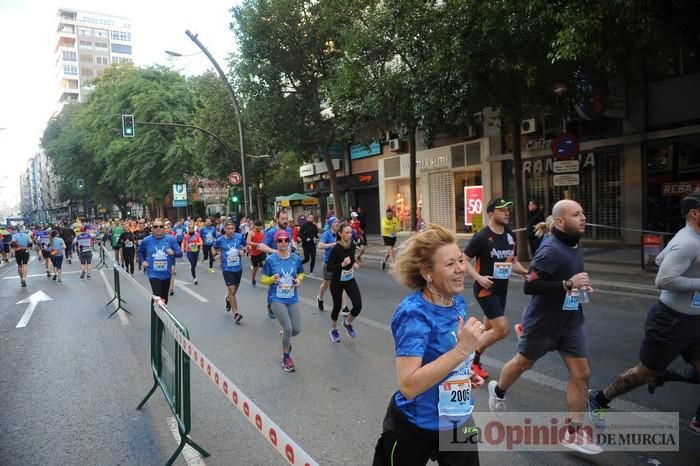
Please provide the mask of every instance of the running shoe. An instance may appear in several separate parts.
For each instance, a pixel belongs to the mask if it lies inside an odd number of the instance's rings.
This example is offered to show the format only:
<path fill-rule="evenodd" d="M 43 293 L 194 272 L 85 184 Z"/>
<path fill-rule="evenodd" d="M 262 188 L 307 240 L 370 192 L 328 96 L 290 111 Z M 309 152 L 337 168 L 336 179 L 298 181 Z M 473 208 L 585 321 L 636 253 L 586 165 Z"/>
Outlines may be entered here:
<path fill-rule="evenodd" d="M 26 287 L 27 285 L 26 280 L 21 280 L 21 285 L 22 287 Z"/>
<path fill-rule="evenodd" d="M 169 295 L 172 296 L 174 295 L 174 291 L 172 288 L 169 292 Z"/>
<path fill-rule="evenodd" d="M 88 273 L 86 277 L 87 279 L 91 279 L 91 275 Z"/>
<path fill-rule="evenodd" d="M 331 329 L 329 332 L 330 341 L 333 343 L 340 343 L 341 340 L 340 335 L 337 329 Z"/>
<path fill-rule="evenodd" d="M 697 417 L 693 417 L 689 424 L 689 428 L 694 432 L 696 433 L 700 433 L 700 421 Z"/>
<path fill-rule="evenodd" d="M 229 304 L 228 298 L 226 295 L 225 300 L 225 306 L 226 312 L 229 312 L 231 309 L 230 302 Z"/>
<path fill-rule="evenodd" d="M 47 278 L 51 278 L 51 275 L 49 271 L 47 270 L 46 272 Z"/>
<path fill-rule="evenodd" d="M 323 301 L 320 297 L 320 295 L 317 295 L 317 304 L 319 311 L 323 312 L 324 310 Z"/>
<path fill-rule="evenodd" d="M 215 273 L 215 269 L 214 268 L 210 268 L 209 271 L 209 273 Z"/>
<path fill-rule="evenodd" d="M 195 278 L 193 282 L 194 285 L 198 285 L 198 280 Z"/>
<path fill-rule="evenodd" d="M 381 270 L 384 272 L 386 268 L 386 263 L 387 262 L 383 261 L 381 263 Z"/>
<path fill-rule="evenodd" d="M 592 441 L 586 429 L 579 428 L 572 432 L 567 429 L 561 443 L 562 446 L 586 455 L 596 455 L 602 453 L 603 449 Z"/>
<path fill-rule="evenodd" d="M 59 277 L 57 280 L 58 283 L 61 283 L 62 281 L 63 280 Z"/>
<path fill-rule="evenodd" d="M 345 329 L 349 337 L 354 339 L 356 337 L 356 333 L 352 325 L 352 324 L 347 323 L 346 319 L 344 319 L 342 323 L 342 325 Z"/>
<path fill-rule="evenodd" d="M 295 371 L 295 367 L 293 359 L 289 356 L 284 356 L 282 362 L 282 367 L 284 371 L 289 372 L 293 372 Z"/>
<path fill-rule="evenodd" d="M 257 281 L 253 280 L 251 282 L 253 288 L 256 288 L 256 282 Z"/>
<path fill-rule="evenodd" d="M 489 408 L 491 412 L 505 412 L 506 408 L 505 398 L 501 398 L 496 395 L 495 389 L 499 383 L 495 380 L 491 380 L 487 386 L 489 397 Z"/>
<path fill-rule="evenodd" d="M 71 259 L 67 259 L 67 263 L 69 264 L 73 264 L 72 263 Z"/>
<path fill-rule="evenodd" d="M 85 272 L 82 272 L 80 276 L 80 279 L 84 279 L 85 277 Z"/>
<path fill-rule="evenodd" d="M 348 306 L 344 306 L 341 311 L 341 315 L 342 313 L 344 316 L 348 316 L 346 315 L 350 314 L 350 308 L 349 310 Z"/>
<path fill-rule="evenodd" d="M 52 280 L 55 281 L 57 280 L 57 274 L 54 274 Z"/>
<path fill-rule="evenodd" d="M 588 420 L 598 429 L 603 431 L 606 427 L 605 420 L 605 416 L 609 408 L 600 404 L 597 399 L 598 391 L 588 390 L 588 402 L 586 408 Z"/>
<path fill-rule="evenodd" d="M 243 315 L 238 312 L 235 312 L 234 315 L 234 320 L 236 324 L 240 324 L 241 320 L 243 319 Z"/>
<path fill-rule="evenodd" d="M 488 378 L 489 374 L 486 370 L 484 370 L 481 364 L 482 363 L 473 362 L 471 366 L 471 373 L 479 376 L 485 379 Z"/>

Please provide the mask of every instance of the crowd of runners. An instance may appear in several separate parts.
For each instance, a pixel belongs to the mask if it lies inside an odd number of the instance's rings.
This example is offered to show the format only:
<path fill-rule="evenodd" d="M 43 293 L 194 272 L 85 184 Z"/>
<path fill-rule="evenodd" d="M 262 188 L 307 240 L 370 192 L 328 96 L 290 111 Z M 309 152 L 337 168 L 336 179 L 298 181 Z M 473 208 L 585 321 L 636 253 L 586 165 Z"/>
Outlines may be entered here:
<path fill-rule="evenodd" d="M 594 290 L 585 268 L 581 240 L 587 221 L 581 205 L 569 199 L 556 202 L 548 219 L 531 226 L 536 234 L 528 239 L 535 256 L 527 268 L 517 260 L 519 244 L 509 226 L 512 202 L 494 198 L 486 206 L 487 223 L 461 251 L 454 234 L 437 225 L 428 224 L 407 239 L 400 255 L 393 254 L 400 225 L 389 208 L 380 227 L 386 249 L 378 270 L 388 271 L 411 292 L 398 307 L 390 324 L 396 343 L 396 370 L 399 389 L 391 398 L 381 439 L 377 443 L 374 464 L 424 464 L 430 457 L 444 464 L 479 464 L 474 451 L 445 455 L 438 449 L 436 433 L 458 424 L 469 427 L 474 404 L 472 388 L 485 384 L 490 411 L 506 411 L 506 394 L 523 374 L 548 352 L 558 351 L 569 373 L 566 400 L 570 416 L 561 445 L 583 454 L 594 455 L 603 452 L 582 425 L 587 422 L 602 430 L 609 404 L 618 396 L 645 384 L 652 392 L 670 381 L 700 383 L 700 194 L 694 193 L 681 200 L 681 213 L 687 222 L 657 258 L 660 269 L 655 281 L 662 294 L 647 316 L 638 363 L 600 390 L 590 390 L 589 343 L 583 310 Z M 329 213 L 320 225 L 308 214 L 300 225 L 291 225 L 288 212 L 280 209 L 269 226 L 247 218 L 165 219 L 80 223 L 3 230 L 3 261 L 16 260 L 22 287 L 27 286 L 27 265 L 32 250 L 44 265 L 47 278 L 60 284 L 63 260 L 70 263 L 75 252 L 81 264 L 81 279 L 90 279 L 92 256 L 99 247 L 110 246 L 117 264 L 129 275 L 140 269 L 147 276 L 153 294 L 166 301 L 173 296 L 178 257 L 186 257 L 193 285 L 198 285 L 197 266 L 201 261 L 208 273 L 215 273 L 218 262 L 225 287 L 223 305 L 237 326 L 244 320 L 237 299 L 245 264 L 249 260 L 251 287 L 268 286 L 265 305 L 269 317 L 280 324 L 281 367 L 289 373 L 297 370 L 292 354 L 292 339 L 302 332 L 298 290 L 315 271 L 317 250 L 323 251 L 321 281 L 316 298 L 318 310 L 325 311 L 326 290 L 331 297 L 328 337 L 332 345 L 341 342 L 341 329 L 351 340 L 358 337 L 354 322 L 362 310 L 362 298 L 356 275 L 362 272 L 367 238 L 354 211 L 346 220 Z M 481 357 L 488 348 L 504 340 L 512 325 L 518 337 L 517 350 L 495 378 L 482 366 Z M 524 276 L 524 293 L 532 298 L 520 317 L 510 323 L 507 314 L 507 290 L 512 273 Z M 465 277 L 473 279 L 473 295 L 482 313 L 469 309 L 463 296 Z M 683 374 L 666 369 L 679 354 L 689 365 Z M 700 407 L 689 428 L 700 433 Z"/>

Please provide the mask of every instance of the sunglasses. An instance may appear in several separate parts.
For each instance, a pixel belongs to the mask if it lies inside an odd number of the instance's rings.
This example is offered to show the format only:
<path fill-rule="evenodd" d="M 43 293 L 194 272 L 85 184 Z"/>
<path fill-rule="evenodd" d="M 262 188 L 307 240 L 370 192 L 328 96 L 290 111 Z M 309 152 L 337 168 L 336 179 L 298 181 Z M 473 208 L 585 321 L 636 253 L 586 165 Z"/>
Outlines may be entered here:
<path fill-rule="evenodd" d="M 164 226 L 162 225 L 153 225 L 152 228 L 157 229 L 164 228 Z"/>
<path fill-rule="evenodd" d="M 285 238 L 281 238 L 276 240 L 277 243 L 288 243 L 289 241 L 290 240 Z"/>

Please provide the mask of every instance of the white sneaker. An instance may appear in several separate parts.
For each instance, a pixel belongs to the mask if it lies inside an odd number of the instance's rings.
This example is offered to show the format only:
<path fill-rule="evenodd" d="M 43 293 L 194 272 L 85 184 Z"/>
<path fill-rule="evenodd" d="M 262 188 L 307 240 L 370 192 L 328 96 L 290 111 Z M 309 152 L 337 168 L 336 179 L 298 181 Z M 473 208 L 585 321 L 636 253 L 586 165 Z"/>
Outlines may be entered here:
<path fill-rule="evenodd" d="M 194 279 L 194 285 L 198 285 L 198 280 L 196 279 Z"/>
<path fill-rule="evenodd" d="M 579 428 L 573 434 L 567 430 L 561 442 L 561 445 L 574 451 L 588 455 L 596 455 L 602 453 L 603 449 L 592 441 L 588 433 L 585 429 Z"/>
<path fill-rule="evenodd" d="M 491 412 L 505 412 L 506 408 L 505 398 L 500 398 L 495 394 L 495 389 L 498 384 L 498 380 L 491 380 L 488 384 L 489 404 L 489 408 Z"/>

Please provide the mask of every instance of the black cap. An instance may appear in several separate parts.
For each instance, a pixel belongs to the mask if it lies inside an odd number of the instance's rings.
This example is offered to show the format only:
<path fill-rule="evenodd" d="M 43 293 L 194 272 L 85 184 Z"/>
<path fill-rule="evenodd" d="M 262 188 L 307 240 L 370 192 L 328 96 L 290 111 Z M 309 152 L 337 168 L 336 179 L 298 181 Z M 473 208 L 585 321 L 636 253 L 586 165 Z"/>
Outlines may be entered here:
<path fill-rule="evenodd" d="M 495 198 L 490 201 L 487 205 L 486 212 L 489 213 L 493 212 L 496 209 L 508 207 L 513 205 L 513 203 L 502 198 Z"/>
<path fill-rule="evenodd" d="M 690 210 L 695 209 L 700 209 L 700 191 L 697 191 L 690 194 L 684 198 L 681 202 L 681 214 L 684 216 L 688 214 Z"/>

